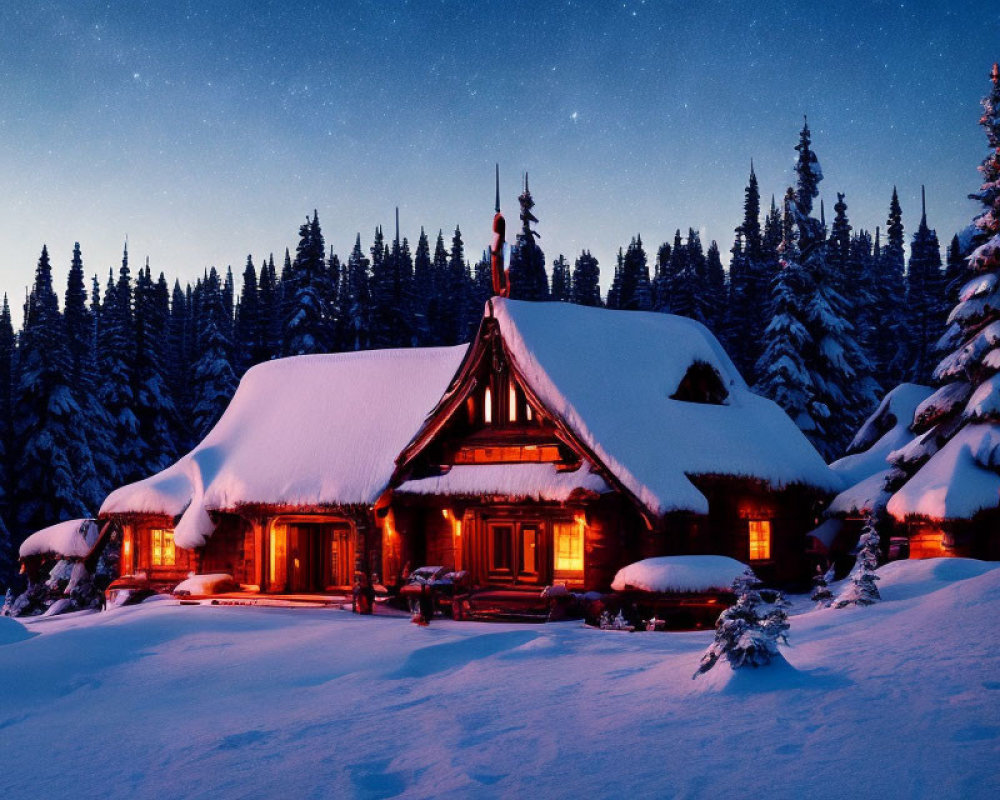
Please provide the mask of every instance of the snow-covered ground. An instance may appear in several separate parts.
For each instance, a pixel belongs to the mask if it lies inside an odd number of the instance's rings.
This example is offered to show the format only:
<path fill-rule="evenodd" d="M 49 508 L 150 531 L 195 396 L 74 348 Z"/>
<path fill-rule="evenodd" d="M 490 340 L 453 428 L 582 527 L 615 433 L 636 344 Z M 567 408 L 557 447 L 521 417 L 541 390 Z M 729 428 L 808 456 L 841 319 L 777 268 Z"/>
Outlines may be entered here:
<path fill-rule="evenodd" d="M 958 559 L 892 563 L 880 569 L 883 602 L 870 608 L 812 610 L 804 598 L 797 599 L 786 666 L 734 674 L 723 664 L 693 682 L 691 676 L 712 633 L 617 633 L 585 629 L 577 623 L 531 625 L 437 622 L 425 630 L 396 617 L 361 618 L 339 610 L 185 606 L 164 599 L 135 607 L 28 622 L 30 639 L 8 619 L 0 627 L 0 794 L 5 798 L 64 797 L 306 798 L 371 797 L 766 797 L 992 798 L 1000 795 L 1000 565 Z"/>

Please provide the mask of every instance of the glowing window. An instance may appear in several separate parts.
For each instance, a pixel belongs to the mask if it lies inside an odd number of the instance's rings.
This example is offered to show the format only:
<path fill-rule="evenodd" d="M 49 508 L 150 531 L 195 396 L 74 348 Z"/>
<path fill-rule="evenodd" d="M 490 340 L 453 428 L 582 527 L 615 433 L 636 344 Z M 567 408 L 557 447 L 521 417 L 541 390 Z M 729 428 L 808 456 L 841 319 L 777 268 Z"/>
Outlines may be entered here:
<path fill-rule="evenodd" d="M 164 529 L 151 529 L 152 555 L 152 566 L 174 566 L 176 557 L 173 531 Z"/>
<path fill-rule="evenodd" d="M 282 590 L 287 581 L 287 526 L 275 524 L 271 526 L 269 541 L 269 581 L 278 591 Z"/>
<path fill-rule="evenodd" d="M 750 560 L 768 560 L 771 556 L 771 524 L 769 520 L 749 520 L 749 556 Z"/>
<path fill-rule="evenodd" d="M 493 414 L 492 413 L 492 393 L 490 388 L 486 388 L 484 392 L 484 400 L 483 417 L 484 423 L 488 425 L 492 423 Z"/>
<path fill-rule="evenodd" d="M 519 566 L 519 572 L 522 574 L 533 574 L 537 573 L 537 550 L 538 530 L 532 527 L 524 526 L 521 533 L 521 562 Z"/>
<path fill-rule="evenodd" d="M 508 401 L 508 414 L 510 422 L 517 422 L 517 393 L 515 385 L 512 380 L 509 384 Z"/>
<path fill-rule="evenodd" d="M 557 573 L 566 572 L 573 572 L 582 573 L 584 568 L 584 521 L 579 518 L 571 523 L 555 523 L 553 527 L 554 549 L 554 568 Z"/>

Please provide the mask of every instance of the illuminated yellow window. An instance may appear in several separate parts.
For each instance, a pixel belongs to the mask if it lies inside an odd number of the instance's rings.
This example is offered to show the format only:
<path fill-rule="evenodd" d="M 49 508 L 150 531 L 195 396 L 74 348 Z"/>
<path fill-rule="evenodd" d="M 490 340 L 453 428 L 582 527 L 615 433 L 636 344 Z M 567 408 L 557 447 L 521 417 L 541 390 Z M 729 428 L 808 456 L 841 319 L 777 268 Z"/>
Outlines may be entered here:
<path fill-rule="evenodd" d="M 574 572 L 582 573 L 584 569 L 584 533 L 585 525 L 582 518 L 578 518 L 573 523 L 555 523 L 553 527 L 554 551 L 554 569 L 556 573 Z"/>
<path fill-rule="evenodd" d="M 771 524 L 769 520 L 749 520 L 749 556 L 750 560 L 768 560 L 771 556 Z"/>
<path fill-rule="evenodd" d="M 492 393 L 489 387 L 484 390 L 484 400 L 483 415 L 484 423 L 488 425 L 492 423 Z"/>
<path fill-rule="evenodd" d="M 268 578 L 273 590 L 282 592 L 287 581 L 287 527 L 282 524 L 273 524 L 270 531 L 269 542 L 269 569 Z"/>
<path fill-rule="evenodd" d="M 517 393 L 515 385 L 512 380 L 509 384 L 508 400 L 509 420 L 511 422 L 517 422 Z"/>
<path fill-rule="evenodd" d="M 151 562 L 153 566 L 170 566 L 174 565 L 176 556 L 175 552 L 174 535 L 172 530 L 160 529 L 151 529 L 152 555 L 152 560 Z"/>

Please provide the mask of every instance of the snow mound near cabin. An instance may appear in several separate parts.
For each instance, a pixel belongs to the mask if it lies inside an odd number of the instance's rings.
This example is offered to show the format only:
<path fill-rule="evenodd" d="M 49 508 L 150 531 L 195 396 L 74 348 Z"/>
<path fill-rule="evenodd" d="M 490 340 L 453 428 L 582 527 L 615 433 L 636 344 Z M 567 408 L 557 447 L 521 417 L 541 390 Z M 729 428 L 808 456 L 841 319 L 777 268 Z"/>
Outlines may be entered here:
<path fill-rule="evenodd" d="M 237 590 L 239 586 L 231 575 L 222 573 L 214 574 L 191 575 L 173 589 L 172 594 L 177 595 L 186 594 L 200 596 L 218 594 Z"/>
<path fill-rule="evenodd" d="M 716 590 L 727 591 L 731 589 L 734 580 L 745 573 L 746 565 L 730 557 L 709 555 L 655 557 L 646 559 L 626 566 L 618 571 L 612 583 L 612 588 L 616 591 L 638 590 L 652 592 L 699 592 Z"/>
<path fill-rule="evenodd" d="M 545 406 L 567 426 L 652 513 L 659 515 L 678 510 L 707 514 L 708 501 L 689 478 L 700 475 L 722 475 L 760 479 L 776 489 L 801 483 L 834 493 L 845 486 L 783 410 L 773 402 L 751 392 L 717 339 L 699 322 L 669 314 L 599 309 L 563 303 L 538 303 L 495 298 L 490 302 L 512 361 Z M 719 377 L 728 395 L 723 404 L 692 402 L 673 399 L 689 369 L 697 363 L 708 365 Z"/>
<path fill-rule="evenodd" d="M 50 554 L 73 558 L 85 558 L 98 538 L 98 527 L 93 519 L 71 519 L 42 529 L 28 536 L 18 549 L 20 558 Z"/>
<path fill-rule="evenodd" d="M 371 351 L 291 357 L 260 364 L 248 370 L 221 419 L 196 448 L 161 473 L 112 492 L 102 506 L 100 514 L 153 513 L 182 516 L 175 529 L 175 542 L 183 548 L 201 547 L 215 529 L 208 511 L 235 508 L 246 503 L 297 506 L 371 504 L 381 494 L 391 477 L 397 457 L 447 389 L 468 348 L 464 346 Z"/>

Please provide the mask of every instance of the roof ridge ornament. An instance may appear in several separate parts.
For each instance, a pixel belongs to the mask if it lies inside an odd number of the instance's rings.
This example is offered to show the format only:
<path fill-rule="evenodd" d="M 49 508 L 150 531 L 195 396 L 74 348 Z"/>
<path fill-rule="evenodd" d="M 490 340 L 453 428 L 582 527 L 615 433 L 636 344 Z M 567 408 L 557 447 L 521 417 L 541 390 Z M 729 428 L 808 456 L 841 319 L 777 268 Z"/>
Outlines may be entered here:
<path fill-rule="evenodd" d="M 494 296 L 508 297 L 510 293 L 509 276 L 509 271 L 505 269 L 504 260 L 504 252 L 506 225 L 505 220 L 500 210 L 499 177 L 499 166 L 497 162 L 496 167 L 496 190 L 495 213 L 492 226 L 492 238 L 489 250 L 490 256 L 492 284 L 492 292 Z"/>

